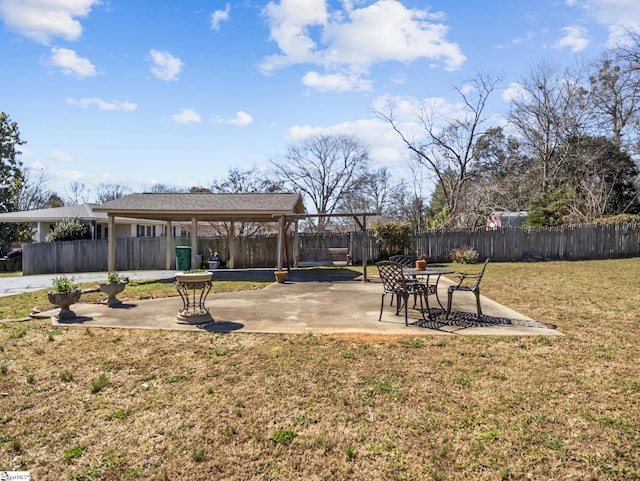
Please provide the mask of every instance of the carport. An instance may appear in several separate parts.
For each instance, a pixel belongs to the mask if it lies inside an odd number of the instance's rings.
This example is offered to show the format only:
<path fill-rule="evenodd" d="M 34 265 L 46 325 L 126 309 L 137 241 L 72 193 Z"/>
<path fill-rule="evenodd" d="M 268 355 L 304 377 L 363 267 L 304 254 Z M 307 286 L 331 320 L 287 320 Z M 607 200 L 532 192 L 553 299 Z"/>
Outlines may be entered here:
<path fill-rule="evenodd" d="M 95 208 L 95 212 L 103 212 L 107 213 L 109 233 L 114 231 L 116 217 L 121 218 L 150 219 L 167 223 L 166 236 L 167 248 L 165 269 L 170 269 L 172 256 L 171 246 L 173 233 L 172 222 L 191 223 L 191 264 L 195 266 L 198 238 L 198 221 L 230 222 L 229 237 L 230 264 L 233 269 L 235 253 L 235 224 L 239 222 L 255 222 L 278 223 L 279 246 L 283 245 L 282 239 L 286 238 L 286 232 L 290 224 L 280 221 L 283 217 L 305 213 L 301 195 L 293 193 L 134 193 L 108 202 Z M 115 236 L 108 236 L 108 271 L 115 271 Z M 282 268 L 282 247 L 278 256 L 278 267 Z"/>

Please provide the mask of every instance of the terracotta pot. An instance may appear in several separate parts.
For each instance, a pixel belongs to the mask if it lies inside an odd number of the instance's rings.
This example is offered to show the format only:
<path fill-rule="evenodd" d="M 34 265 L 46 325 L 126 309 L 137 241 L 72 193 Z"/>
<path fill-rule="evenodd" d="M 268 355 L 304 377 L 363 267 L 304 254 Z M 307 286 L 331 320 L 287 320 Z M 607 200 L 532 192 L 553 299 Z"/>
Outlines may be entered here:
<path fill-rule="evenodd" d="M 276 282 L 280 283 L 284 283 L 286 280 L 288 272 L 286 271 L 275 271 L 274 273 L 276 281 Z"/>
<path fill-rule="evenodd" d="M 427 262 L 426 260 L 416 260 L 415 266 L 416 264 L 416 270 L 426 270 Z"/>

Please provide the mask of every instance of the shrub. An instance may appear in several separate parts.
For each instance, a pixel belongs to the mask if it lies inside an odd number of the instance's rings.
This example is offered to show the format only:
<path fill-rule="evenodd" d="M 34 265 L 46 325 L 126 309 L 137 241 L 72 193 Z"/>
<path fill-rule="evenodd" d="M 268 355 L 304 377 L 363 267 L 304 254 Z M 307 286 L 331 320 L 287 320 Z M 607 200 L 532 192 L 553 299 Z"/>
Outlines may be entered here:
<path fill-rule="evenodd" d="M 45 240 L 48 242 L 63 241 L 67 241 L 90 238 L 89 227 L 83 223 L 76 217 L 70 219 L 66 219 L 56 224 L 51 232 L 47 233 Z"/>
<path fill-rule="evenodd" d="M 398 253 L 403 253 L 406 249 L 411 247 L 411 228 L 408 223 L 400 222 L 388 222 L 384 223 L 377 223 L 371 227 L 371 232 L 376 243 L 381 253 L 387 256 Z"/>
<path fill-rule="evenodd" d="M 607 217 L 603 217 L 594 221 L 594 224 L 599 225 L 611 225 L 625 223 L 636 226 L 636 225 L 640 225 L 640 214 L 618 214 L 611 216 Z"/>
<path fill-rule="evenodd" d="M 476 250 L 472 247 L 468 246 L 460 246 L 462 247 L 457 247 L 451 250 L 449 254 L 449 257 L 452 262 L 466 264 L 475 263 L 478 258 L 478 254 Z"/>

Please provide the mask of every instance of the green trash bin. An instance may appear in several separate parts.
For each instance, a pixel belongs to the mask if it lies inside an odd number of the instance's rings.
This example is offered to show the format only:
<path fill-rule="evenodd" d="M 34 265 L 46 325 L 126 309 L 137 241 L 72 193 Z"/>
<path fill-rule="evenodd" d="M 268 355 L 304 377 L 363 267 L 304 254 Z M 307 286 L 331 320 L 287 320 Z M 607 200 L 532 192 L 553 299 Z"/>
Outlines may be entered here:
<path fill-rule="evenodd" d="M 185 271 L 191 269 L 191 250 L 192 250 L 191 246 L 176 246 L 176 270 Z"/>

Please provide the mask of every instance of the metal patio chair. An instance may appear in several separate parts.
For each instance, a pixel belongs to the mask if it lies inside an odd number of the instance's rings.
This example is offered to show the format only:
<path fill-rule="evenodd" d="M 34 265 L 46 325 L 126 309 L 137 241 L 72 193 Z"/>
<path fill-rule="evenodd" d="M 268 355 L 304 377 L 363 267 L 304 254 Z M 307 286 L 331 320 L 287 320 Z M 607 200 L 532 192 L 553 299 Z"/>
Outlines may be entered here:
<path fill-rule="evenodd" d="M 402 266 L 414 268 L 416 259 L 414 256 L 408 255 L 391 255 L 388 260 L 402 265 Z"/>
<path fill-rule="evenodd" d="M 479 319 L 482 315 L 480 299 L 480 283 L 490 258 L 487 258 L 478 274 L 468 274 L 460 273 L 454 277 L 458 277 L 458 284 L 450 286 L 448 289 L 448 297 L 446 319 L 448 319 L 451 311 L 453 292 L 472 292 L 475 296 L 476 299 L 477 313 Z M 475 282 L 471 284 L 464 284 L 471 279 L 475 279 Z"/>
<path fill-rule="evenodd" d="M 381 321 L 384 305 L 385 295 L 390 294 L 396 298 L 396 315 L 399 315 L 400 310 L 404 308 L 405 325 L 408 325 L 408 302 L 410 295 L 420 299 L 420 308 L 421 314 L 424 320 L 424 308 L 423 299 L 427 294 L 427 286 L 419 281 L 404 275 L 402 265 L 391 261 L 382 261 L 376 263 L 383 285 L 383 289 L 379 319 Z"/>

